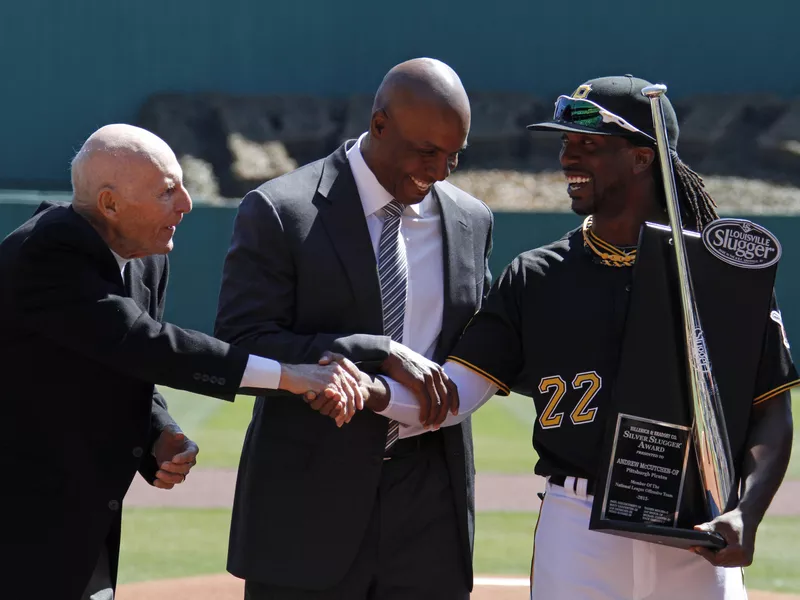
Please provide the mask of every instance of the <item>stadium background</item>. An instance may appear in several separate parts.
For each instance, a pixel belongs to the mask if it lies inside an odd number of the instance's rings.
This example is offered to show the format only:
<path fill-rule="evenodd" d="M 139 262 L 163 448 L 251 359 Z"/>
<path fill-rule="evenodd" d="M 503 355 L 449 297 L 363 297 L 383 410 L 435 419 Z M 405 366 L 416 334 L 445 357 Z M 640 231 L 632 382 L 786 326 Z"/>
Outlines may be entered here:
<path fill-rule="evenodd" d="M 342 95 L 373 92 L 387 68 L 404 59 L 425 54 L 439 58 L 454 66 L 469 91 L 531 91 L 545 98 L 572 91 L 582 80 L 599 75 L 628 73 L 668 83 L 673 98 L 702 93 L 768 92 L 790 97 L 800 95 L 796 33 L 800 6 L 781 0 L 762 0 L 756 14 L 725 0 L 654 2 L 635 0 L 560 2 L 496 0 L 489 7 L 483 1 L 437 2 L 418 0 L 381 4 L 366 0 L 328 1 L 187 0 L 120 2 L 104 0 L 4 0 L 0 9 L 0 71 L 3 75 L 0 159 L 0 186 L 35 183 L 40 188 L 65 186 L 70 155 L 95 128 L 109 122 L 130 121 L 150 94 L 163 91 Z"/>
<path fill-rule="evenodd" d="M 444 59 L 459 72 L 469 92 L 528 93 L 550 100 L 589 77 L 627 72 L 669 84 L 672 100 L 712 94 L 723 111 L 728 96 L 770 95 L 792 103 L 800 94 L 796 29 L 800 6 L 780 0 L 766 0 L 745 9 L 723 1 L 652 3 L 638 1 L 549 3 L 519 1 L 440 3 L 418 0 L 382 5 L 360 0 L 338 3 L 319 0 L 280 2 L 189 0 L 118 2 L 98 0 L 5 0 L 0 7 L 0 133 L 0 237 L 21 223 L 43 198 L 69 201 L 69 160 L 90 132 L 108 122 L 135 122 L 143 104 L 156 93 L 307 94 L 334 99 L 373 92 L 388 67 L 409 57 L 425 55 Z M 132 500 L 127 504 L 121 578 L 126 582 L 223 571 L 229 509 L 222 506 L 147 507 Z M 166 318 L 183 326 L 211 331 L 221 266 L 228 245 L 235 206 L 199 204 L 177 231 Z M 512 500 L 526 488 L 491 478 L 508 500 L 478 514 L 477 568 L 484 573 L 524 575 L 534 517 L 526 499 Z M 245 399 L 237 408 L 167 390 L 171 405 L 188 433 L 200 442 L 206 478 L 220 475 L 220 488 L 235 467 L 250 405 Z M 529 448 L 531 409 L 525 399 L 513 398 L 482 410 L 475 420 L 479 475 L 529 478 L 533 461 Z M 800 592 L 795 541 L 800 534 L 797 505 L 768 519 L 759 536 L 759 556 L 749 578 L 758 588 Z M 492 270 L 496 274 L 517 252 L 550 240 L 579 223 L 576 217 L 564 212 L 497 212 Z M 800 261 L 800 243 L 796 236 L 799 206 L 786 206 L 787 215 L 753 216 L 782 240 L 784 251 L 777 288 L 790 338 L 800 341 L 800 286 L 795 277 Z M 793 458 L 786 488 L 796 497 L 800 475 L 800 460 Z M 140 590 L 124 598 L 159 597 Z M 170 543 L 153 541 L 166 530 Z M 190 589 L 187 582 L 172 592 Z"/>

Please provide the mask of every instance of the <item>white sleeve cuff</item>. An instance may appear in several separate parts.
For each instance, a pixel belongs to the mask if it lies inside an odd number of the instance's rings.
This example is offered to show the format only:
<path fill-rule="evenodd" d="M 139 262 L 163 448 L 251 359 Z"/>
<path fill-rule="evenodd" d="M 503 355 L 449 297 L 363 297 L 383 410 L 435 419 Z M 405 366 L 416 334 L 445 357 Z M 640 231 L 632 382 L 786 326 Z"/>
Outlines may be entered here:
<path fill-rule="evenodd" d="M 498 386 L 477 373 L 458 363 L 449 360 L 444 366 L 445 372 L 459 389 L 460 406 L 458 415 L 448 414 L 442 426 L 451 426 L 462 422 L 479 408 L 498 391 Z M 394 380 L 384 377 L 388 384 L 391 394 L 390 401 L 386 409 L 379 414 L 398 421 L 405 426 L 410 426 L 410 431 L 401 426 L 400 438 L 424 432 L 419 420 L 419 404 L 412 392 Z"/>
<path fill-rule="evenodd" d="M 377 413 L 404 424 L 419 424 L 419 405 L 413 394 L 405 387 L 394 380 L 387 377 L 382 378 L 388 383 L 390 394 L 390 399 L 389 403 L 385 409 Z"/>
<path fill-rule="evenodd" d="M 244 388 L 279 389 L 281 373 L 281 365 L 276 361 L 255 355 L 250 355 L 239 387 Z"/>

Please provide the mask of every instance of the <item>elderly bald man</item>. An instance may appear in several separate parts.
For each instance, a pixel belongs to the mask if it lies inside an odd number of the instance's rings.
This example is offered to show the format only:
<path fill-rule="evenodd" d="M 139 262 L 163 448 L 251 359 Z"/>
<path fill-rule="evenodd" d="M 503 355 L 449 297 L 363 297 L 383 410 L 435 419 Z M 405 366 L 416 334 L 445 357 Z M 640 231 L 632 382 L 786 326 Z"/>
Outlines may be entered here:
<path fill-rule="evenodd" d="M 183 330 L 162 321 L 168 274 L 166 254 L 172 249 L 175 230 L 192 205 L 176 157 L 164 142 L 151 133 L 126 125 L 111 125 L 94 132 L 74 159 L 72 171 L 74 190 L 72 206 L 45 205 L 0 244 L 0 378 L 3 382 L 3 433 L 0 437 L 0 469 L 6 475 L 0 500 L 0 574 L 3 598 L 72 600 L 112 598 L 116 579 L 122 500 L 137 470 L 152 484 L 166 489 L 182 481 L 195 461 L 198 447 L 181 433 L 153 385 L 162 384 L 232 401 L 239 388 L 282 389 L 320 399 L 341 426 L 364 400 L 352 374 L 338 364 L 331 366 L 278 364 L 197 332 Z"/>
<path fill-rule="evenodd" d="M 458 75 L 441 61 L 425 58 L 404 62 L 389 71 L 376 94 L 368 132 L 344 144 L 330 156 L 263 185 L 243 198 L 235 223 L 232 244 L 225 263 L 215 334 L 249 350 L 292 362 L 314 361 L 328 347 L 352 359 L 363 369 L 381 372 L 415 391 L 423 408 L 420 420 L 430 426 L 442 422 L 448 410 L 457 411 L 454 392 L 439 367 L 488 291 L 492 215 L 483 203 L 445 181 L 468 142 L 470 104 Z M 248 599 L 467 599 L 472 586 L 473 492 L 474 472 L 470 423 L 417 435 L 379 414 L 386 406 L 387 396 L 375 393 L 346 428 L 337 429 L 304 405 L 270 394 L 258 400 L 240 461 L 227 569 L 244 580 Z"/>

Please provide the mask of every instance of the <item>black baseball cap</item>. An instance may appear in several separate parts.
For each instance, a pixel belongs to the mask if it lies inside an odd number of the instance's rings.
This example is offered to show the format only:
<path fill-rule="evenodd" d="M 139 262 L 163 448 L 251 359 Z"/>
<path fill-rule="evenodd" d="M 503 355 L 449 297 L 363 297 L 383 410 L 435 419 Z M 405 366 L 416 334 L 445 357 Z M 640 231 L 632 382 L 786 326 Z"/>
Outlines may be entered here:
<path fill-rule="evenodd" d="M 655 130 L 653 125 L 650 100 L 642 94 L 642 89 L 653 84 L 645 80 L 629 75 L 604 77 L 590 80 L 582 84 L 569 96 L 561 96 L 557 99 L 553 119 L 549 121 L 529 125 L 527 129 L 544 131 L 551 130 L 603 135 L 613 135 L 627 137 L 655 145 Z M 679 131 L 677 119 L 673 106 L 666 96 L 662 96 L 662 103 L 668 136 L 668 144 L 671 150 L 676 151 Z"/>

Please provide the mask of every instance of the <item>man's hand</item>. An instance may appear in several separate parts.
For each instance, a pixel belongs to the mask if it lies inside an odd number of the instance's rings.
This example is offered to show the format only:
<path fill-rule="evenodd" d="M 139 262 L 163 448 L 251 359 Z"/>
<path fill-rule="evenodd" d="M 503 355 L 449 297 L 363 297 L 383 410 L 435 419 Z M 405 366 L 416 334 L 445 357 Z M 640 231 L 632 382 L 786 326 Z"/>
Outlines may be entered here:
<path fill-rule="evenodd" d="M 723 536 L 729 546 L 716 552 L 705 549 L 692 549 L 714 565 L 728 567 L 748 566 L 752 563 L 757 529 L 785 474 L 791 454 L 792 432 L 791 397 L 788 390 L 768 401 L 755 404 L 752 409 L 742 468 L 742 492 L 737 508 L 694 528 L 699 530 L 714 531 Z"/>
<path fill-rule="evenodd" d="M 416 397 L 420 405 L 420 423 L 424 426 L 438 428 L 447 416 L 448 411 L 454 415 L 458 415 L 459 401 L 457 386 L 446 376 L 442 367 L 402 345 L 392 341 L 389 356 L 381 365 L 382 372 L 410 390 Z"/>
<path fill-rule="evenodd" d="M 281 365 L 280 388 L 305 397 L 306 402 L 326 416 L 332 416 L 339 427 L 351 420 L 356 411 L 364 408 L 363 390 L 359 384 L 360 372 L 348 359 L 341 357 L 341 361 L 321 360 L 319 365 Z"/>
<path fill-rule="evenodd" d="M 172 489 L 175 485 L 183 482 L 191 469 L 196 463 L 196 459 L 199 449 L 195 443 L 186 437 L 184 433 L 173 428 L 164 428 L 154 445 L 153 452 L 159 469 L 156 474 L 156 478 L 152 484 L 156 487 L 162 489 Z"/>
<path fill-rule="evenodd" d="M 325 351 L 319 361 L 319 365 L 326 365 L 334 362 L 338 363 L 356 380 L 361 391 L 363 404 L 355 406 L 356 410 L 367 408 L 379 413 L 386 408 L 389 402 L 390 390 L 382 379 L 359 370 L 356 365 L 342 355 L 331 351 Z M 332 402 L 318 396 L 314 401 L 307 400 L 315 410 L 319 410 L 328 416 L 329 411 L 338 409 Z M 346 419 L 349 423 L 351 416 Z"/>
<path fill-rule="evenodd" d="M 715 566 L 726 567 L 745 567 L 750 565 L 753 561 L 756 527 L 748 527 L 740 509 L 735 509 L 721 515 L 710 522 L 695 526 L 694 530 L 718 532 L 725 539 L 727 546 L 717 551 L 713 551 L 704 547 L 692 547 L 690 550 L 703 557 Z"/>

